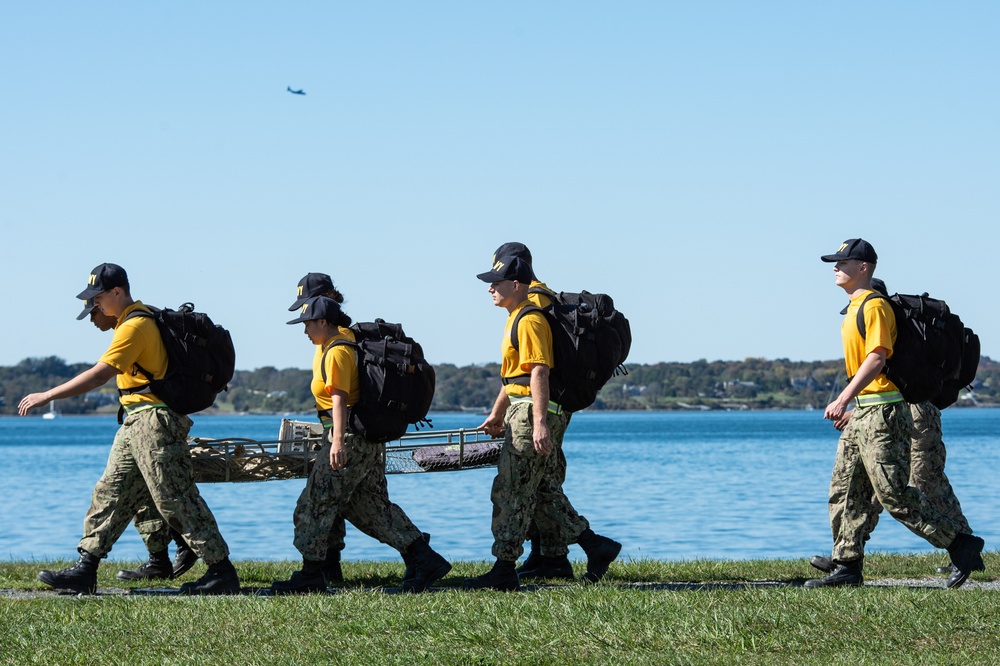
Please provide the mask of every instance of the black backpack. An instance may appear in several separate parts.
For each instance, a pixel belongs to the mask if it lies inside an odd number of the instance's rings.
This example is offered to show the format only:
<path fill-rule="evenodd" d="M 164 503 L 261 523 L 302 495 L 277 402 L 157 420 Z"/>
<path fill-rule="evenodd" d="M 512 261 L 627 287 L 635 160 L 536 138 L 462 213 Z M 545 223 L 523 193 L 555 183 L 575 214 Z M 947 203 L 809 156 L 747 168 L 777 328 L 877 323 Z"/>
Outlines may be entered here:
<path fill-rule="evenodd" d="M 165 347 L 168 361 L 165 376 L 161 379 L 154 379 L 152 374 L 137 364 L 136 369 L 149 381 L 148 390 L 178 414 L 190 414 L 212 406 L 218 393 L 227 389 L 235 370 L 235 351 L 230 333 L 224 328 L 213 323 L 207 314 L 195 312 L 192 303 L 185 303 L 176 310 L 147 306 L 151 313 L 136 309 L 125 320 L 140 316 L 152 318 L 156 323 Z M 139 389 L 123 390 L 121 394 L 146 392 L 147 387 Z"/>
<path fill-rule="evenodd" d="M 353 343 L 340 339 L 325 350 L 323 360 L 320 365 L 324 382 L 326 381 L 325 356 L 333 346 L 344 345 L 357 349 L 361 399 L 349 409 L 348 426 L 369 441 L 381 443 L 399 439 L 407 430 L 410 424 L 431 424 L 427 416 L 435 391 L 435 372 L 433 366 L 426 362 L 420 344 L 405 334 L 400 324 L 389 323 L 377 318 L 374 322 L 354 324 L 351 328 L 357 341 Z"/>
<path fill-rule="evenodd" d="M 870 299 L 883 298 L 891 304 L 896 320 L 897 336 L 892 357 L 886 361 L 886 375 L 898 388 L 907 402 L 914 403 L 930 401 L 941 410 L 954 403 L 961 388 L 969 386 L 974 379 L 979 361 L 979 339 L 950 309 L 943 300 L 930 298 L 928 294 L 917 295 L 895 294 L 891 298 L 877 292 L 867 296 L 857 313 L 857 326 L 861 337 L 865 339 L 864 306 Z"/>
<path fill-rule="evenodd" d="M 957 378 L 944 381 L 940 393 L 930 401 L 940 409 L 944 409 L 957 401 L 959 394 L 962 389 L 972 390 L 972 385 L 975 379 L 980 360 L 981 346 L 979 337 L 970 329 L 964 326 L 963 335 L 961 366 Z"/>
<path fill-rule="evenodd" d="M 517 327 L 521 318 L 529 312 L 540 311 L 545 314 L 552 328 L 555 364 L 550 374 L 550 399 L 568 412 L 579 411 L 593 404 L 599 391 L 610 378 L 620 373 L 627 374 L 624 364 L 629 352 L 632 340 L 629 322 L 622 313 L 616 310 L 612 298 L 604 294 L 553 292 L 534 286 L 528 293 L 545 294 L 552 302 L 545 309 L 534 305 L 526 306 L 520 311 L 511 328 L 511 344 L 518 349 Z M 505 383 L 529 384 L 530 377 L 526 376 L 505 379 Z"/>

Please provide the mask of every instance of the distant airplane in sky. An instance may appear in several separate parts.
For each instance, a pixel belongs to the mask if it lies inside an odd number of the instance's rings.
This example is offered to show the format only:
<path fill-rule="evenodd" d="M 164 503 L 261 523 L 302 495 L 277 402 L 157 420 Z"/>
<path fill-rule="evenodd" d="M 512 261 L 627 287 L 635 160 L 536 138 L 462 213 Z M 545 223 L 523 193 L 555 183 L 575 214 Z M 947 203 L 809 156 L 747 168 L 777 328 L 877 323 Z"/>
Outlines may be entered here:
<path fill-rule="evenodd" d="M 293 90 L 289 85 L 287 89 L 290 93 L 298 95 L 306 95 L 306 93 L 301 89 L 297 90 Z"/>

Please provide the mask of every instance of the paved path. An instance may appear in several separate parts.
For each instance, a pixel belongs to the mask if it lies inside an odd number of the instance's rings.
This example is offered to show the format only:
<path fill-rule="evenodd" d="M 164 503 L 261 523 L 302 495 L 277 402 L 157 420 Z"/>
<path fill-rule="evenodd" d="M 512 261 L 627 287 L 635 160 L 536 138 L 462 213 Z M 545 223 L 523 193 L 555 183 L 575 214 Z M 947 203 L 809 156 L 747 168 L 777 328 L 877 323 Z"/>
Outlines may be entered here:
<path fill-rule="evenodd" d="M 762 589 L 772 589 L 803 586 L 801 582 L 778 581 L 748 581 L 744 582 L 659 582 L 619 583 L 618 587 L 640 591 L 692 591 Z M 865 587 L 908 587 L 916 589 L 936 589 L 947 590 L 944 584 L 945 578 L 906 579 L 886 578 L 866 581 Z M 96 597 L 178 596 L 178 588 L 110 588 L 100 587 Z M 0 589 L 0 599 L 71 598 L 86 596 L 46 589 Z M 330 588 L 327 593 L 333 595 L 344 592 L 361 590 L 389 594 L 402 594 L 402 589 L 398 587 L 352 587 Z M 969 580 L 959 589 L 1000 591 L 1000 581 L 981 581 Z M 522 591 L 529 592 L 567 587 L 566 585 L 522 585 Z M 248 588 L 243 589 L 243 595 L 271 596 L 267 588 Z M 431 591 L 441 591 L 454 588 L 433 587 Z"/>

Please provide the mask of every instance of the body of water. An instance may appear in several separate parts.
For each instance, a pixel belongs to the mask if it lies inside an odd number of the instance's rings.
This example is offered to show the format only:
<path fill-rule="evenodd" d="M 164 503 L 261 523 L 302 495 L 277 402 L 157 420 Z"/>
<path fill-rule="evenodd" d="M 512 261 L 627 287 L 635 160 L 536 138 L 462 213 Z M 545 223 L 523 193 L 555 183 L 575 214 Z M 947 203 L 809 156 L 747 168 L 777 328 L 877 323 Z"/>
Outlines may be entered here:
<path fill-rule="evenodd" d="M 573 418 L 564 443 L 569 469 L 565 488 L 576 509 L 588 517 L 594 530 L 624 543 L 622 558 L 693 559 L 797 558 L 829 552 L 831 544 L 826 501 L 838 434 L 818 411 L 781 412 L 617 413 L 580 413 Z M 0 560 L 73 558 L 94 484 L 101 475 L 117 425 L 112 417 L 64 417 L 48 420 L 37 417 L 0 418 L 0 454 L 3 460 L 0 500 Z M 389 476 L 389 494 L 432 539 L 434 548 L 450 559 L 491 560 L 490 487 L 495 472 L 488 469 Z M 199 485 L 216 518 L 235 559 L 297 560 L 299 555 L 292 545 L 292 511 L 305 480 Z M 1000 409 L 951 409 L 943 414 L 948 474 L 972 526 L 992 550 L 1000 546 L 1000 512 L 996 500 L 996 470 L 1000 464 Z M 280 416 L 196 416 L 192 435 L 214 438 L 237 437 L 270 440 L 277 438 Z M 869 543 L 869 550 L 929 553 L 931 546 L 885 515 Z M 397 559 L 397 552 L 349 527 L 344 559 Z M 144 560 L 146 549 L 131 526 L 115 546 L 111 559 Z M 472 428 L 482 422 L 479 415 L 435 414 L 434 424 L 439 429 Z M 583 552 L 574 545 L 570 558 L 583 559 Z"/>

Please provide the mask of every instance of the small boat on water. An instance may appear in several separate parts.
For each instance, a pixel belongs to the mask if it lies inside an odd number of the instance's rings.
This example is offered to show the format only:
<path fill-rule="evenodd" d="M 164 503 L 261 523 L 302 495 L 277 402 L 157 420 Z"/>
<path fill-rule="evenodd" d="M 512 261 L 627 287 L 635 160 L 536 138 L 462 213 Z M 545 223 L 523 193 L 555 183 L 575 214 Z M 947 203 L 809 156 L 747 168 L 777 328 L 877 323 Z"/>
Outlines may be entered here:
<path fill-rule="evenodd" d="M 45 412 L 42 416 L 43 419 L 49 420 L 57 418 L 59 416 L 59 412 L 55 410 L 54 401 L 49 403 L 50 407 L 48 412 Z"/>

